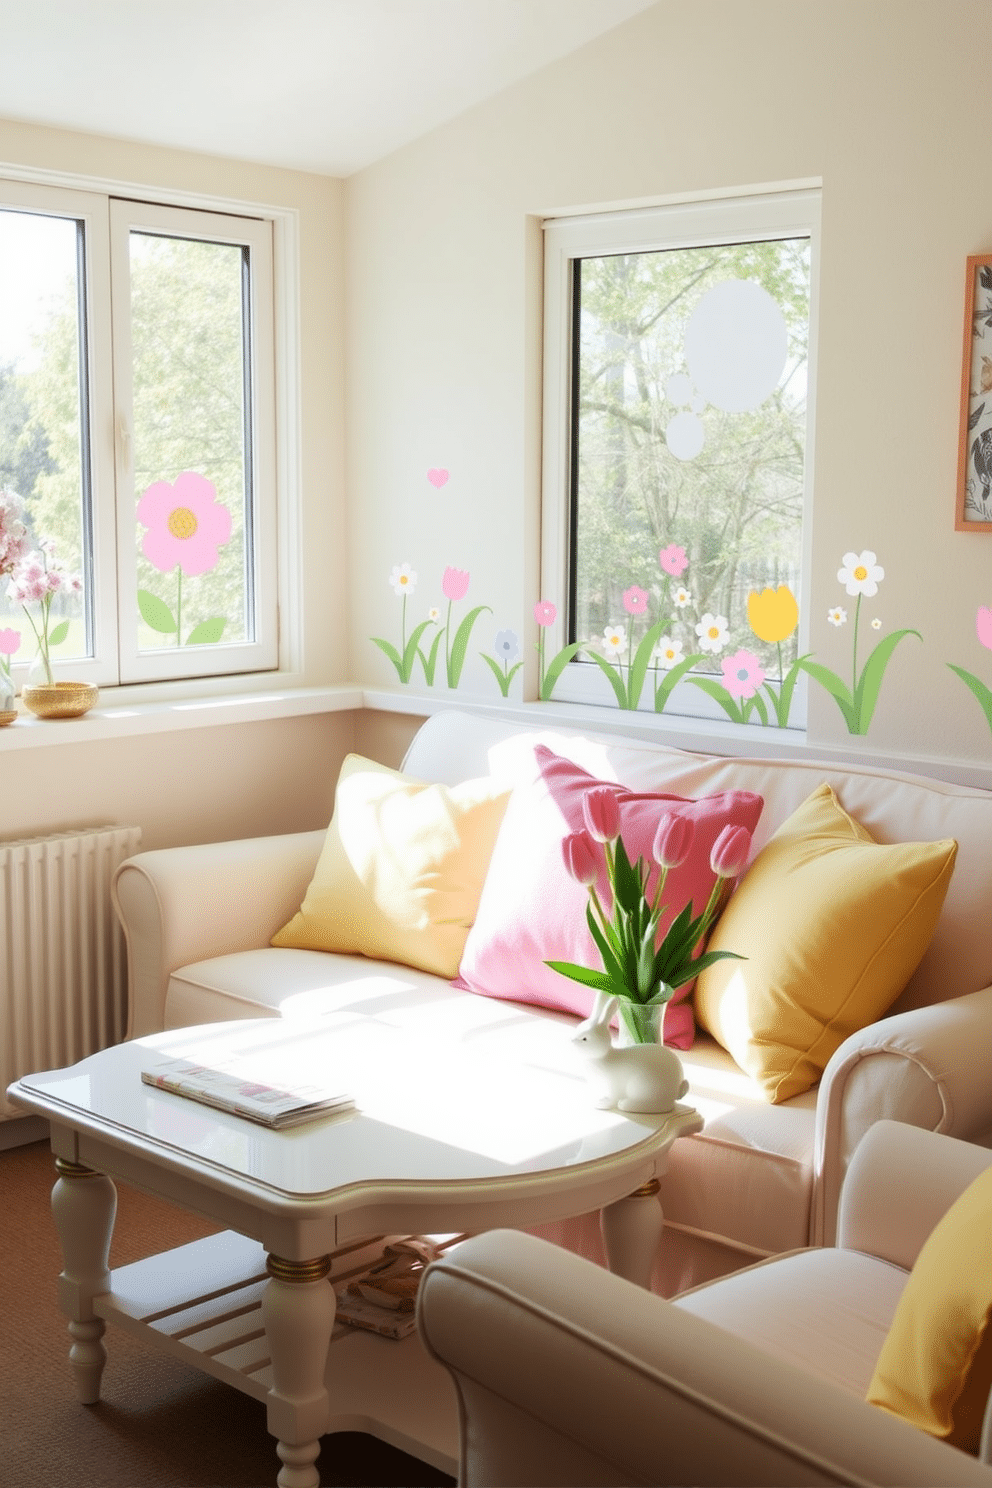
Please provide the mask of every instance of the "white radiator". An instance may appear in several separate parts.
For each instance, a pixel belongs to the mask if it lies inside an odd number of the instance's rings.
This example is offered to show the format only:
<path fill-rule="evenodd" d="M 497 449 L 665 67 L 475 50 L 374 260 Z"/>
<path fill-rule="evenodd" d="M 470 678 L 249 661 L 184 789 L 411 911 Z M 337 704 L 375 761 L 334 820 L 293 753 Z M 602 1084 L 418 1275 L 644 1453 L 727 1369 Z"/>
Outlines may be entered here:
<path fill-rule="evenodd" d="M 0 1121 L 25 1114 L 6 1099 L 7 1084 L 26 1073 L 65 1066 L 123 1039 L 126 1027 L 126 961 L 123 937 L 111 903 L 110 890 L 113 871 L 122 860 L 139 850 L 140 828 L 111 826 L 17 841 L 0 842 Z"/>

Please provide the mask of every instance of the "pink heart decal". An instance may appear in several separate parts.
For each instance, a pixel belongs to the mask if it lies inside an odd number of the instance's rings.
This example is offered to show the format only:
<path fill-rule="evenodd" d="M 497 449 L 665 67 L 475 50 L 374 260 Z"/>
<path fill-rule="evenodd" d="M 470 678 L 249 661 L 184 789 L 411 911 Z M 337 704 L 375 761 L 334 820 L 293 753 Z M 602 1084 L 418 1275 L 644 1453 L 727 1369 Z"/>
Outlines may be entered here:
<path fill-rule="evenodd" d="M 430 468 L 427 473 L 427 477 L 430 483 L 438 490 L 445 485 L 449 478 L 449 473 L 447 469 Z"/>

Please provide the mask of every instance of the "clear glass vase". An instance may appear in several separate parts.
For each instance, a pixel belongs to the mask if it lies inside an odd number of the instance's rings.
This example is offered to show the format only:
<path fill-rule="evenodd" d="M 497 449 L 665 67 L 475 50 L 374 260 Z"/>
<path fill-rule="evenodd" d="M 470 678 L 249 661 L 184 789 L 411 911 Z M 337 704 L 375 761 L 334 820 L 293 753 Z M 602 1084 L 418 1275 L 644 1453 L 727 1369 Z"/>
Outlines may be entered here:
<path fill-rule="evenodd" d="M 624 999 L 619 1005 L 617 1044 L 621 1047 L 629 1047 L 639 1044 L 662 1044 L 664 1036 L 664 1019 L 668 1001 L 642 1004 Z"/>
<path fill-rule="evenodd" d="M 15 694 L 14 686 L 11 678 L 4 670 L 0 670 L 0 726 L 13 722 L 16 717 Z"/>

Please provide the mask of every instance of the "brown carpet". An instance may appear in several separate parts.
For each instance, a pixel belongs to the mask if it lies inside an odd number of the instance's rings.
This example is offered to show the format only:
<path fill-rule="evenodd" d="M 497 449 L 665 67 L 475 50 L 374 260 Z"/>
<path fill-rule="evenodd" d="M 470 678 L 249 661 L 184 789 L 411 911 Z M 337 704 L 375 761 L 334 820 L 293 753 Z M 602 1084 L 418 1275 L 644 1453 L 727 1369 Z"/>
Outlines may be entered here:
<path fill-rule="evenodd" d="M 57 1306 L 56 1286 L 62 1262 L 48 1203 L 55 1172 L 47 1142 L 0 1152 L 0 1265 L 2 1269 L 2 1320 L 0 1330 L 0 1485 L 24 1488 L 272 1488 L 280 1466 L 261 1403 L 141 1345 L 119 1329 L 107 1329 L 108 1358 L 99 1405 L 80 1406 L 68 1362 L 66 1323 Z M 317 1468 L 325 1485 L 396 1485 L 400 1488 L 452 1484 L 453 1479 L 369 1436 L 343 1433 L 325 1438 Z M 122 1265 L 209 1234 L 217 1227 L 118 1183 L 119 1204 L 110 1265 Z"/>

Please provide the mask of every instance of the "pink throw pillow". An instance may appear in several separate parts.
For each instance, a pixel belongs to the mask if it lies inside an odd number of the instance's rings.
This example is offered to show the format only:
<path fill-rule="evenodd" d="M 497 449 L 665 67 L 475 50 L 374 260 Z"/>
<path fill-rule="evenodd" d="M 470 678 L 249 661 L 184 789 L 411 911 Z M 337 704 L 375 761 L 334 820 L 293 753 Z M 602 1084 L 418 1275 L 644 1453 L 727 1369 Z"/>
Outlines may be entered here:
<path fill-rule="evenodd" d="M 534 748 L 540 775 L 514 790 L 496 842 L 474 923 L 468 934 L 455 986 L 496 998 L 534 1004 L 587 1016 L 594 1000 L 592 990 L 557 973 L 543 963 L 551 958 L 599 968 L 601 961 L 586 922 L 587 890 L 569 876 L 560 854 L 563 837 L 584 829 L 583 800 L 589 789 L 607 784 L 617 791 L 622 837 L 631 861 L 640 856 L 649 859 L 660 816 L 669 811 L 691 817 L 697 830 L 688 860 L 668 874 L 665 895 L 669 907 L 660 925 L 663 932 L 689 900 L 698 914 L 705 906 L 715 879 L 709 864 L 711 848 L 723 827 L 733 825 L 755 830 L 764 803 L 760 795 L 746 791 L 726 791 L 696 801 L 665 793 L 638 793 L 599 779 L 540 744 Z M 683 1050 L 691 1046 L 695 1031 L 689 998 L 693 983 L 678 988 L 665 1014 L 665 1042 Z M 610 902 L 604 863 L 597 890 L 607 911 Z"/>

